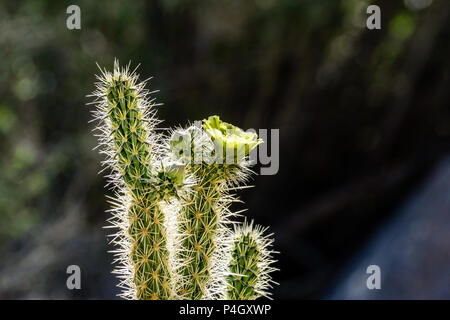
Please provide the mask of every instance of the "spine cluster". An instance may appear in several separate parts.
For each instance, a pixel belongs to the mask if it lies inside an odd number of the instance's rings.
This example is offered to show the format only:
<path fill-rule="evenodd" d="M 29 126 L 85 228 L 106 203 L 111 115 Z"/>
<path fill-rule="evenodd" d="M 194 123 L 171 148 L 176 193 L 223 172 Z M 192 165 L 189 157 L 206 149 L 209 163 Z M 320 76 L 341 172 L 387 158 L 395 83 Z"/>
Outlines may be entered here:
<path fill-rule="evenodd" d="M 151 92 L 145 89 L 146 81 L 138 82 L 138 75 L 127 67 L 122 69 L 116 60 L 112 74 L 102 68 L 93 95 L 95 108 L 93 114 L 98 123 L 99 146 L 106 158 L 103 164 L 111 170 L 108 179 L 115 192 L 115 197 L 110 200 L 112 217 L 110 226 L 118 231 L 112 235 L 117 266 L 114 271 L 121 280 L 119 286 L 123 288 L 122 297 L 132 299 L 253 299 L 261 296 L 268 296 L 266 289 L 270 287 L 271 279 L 269 273 L 275 269 L 269 266 L 274 262 L 269 249 L 271 241 L 261 235 L 265 230 L 247 225 L 231 230 L 229 225 L 237 214 L 230 211 L 231 202 L 238 201 L 235 191 L 246 182 L 251 172 L 248 153 L 261 142 L 255 134 L 250 134 L 222 121 L 216 116 L 204 120 L 202 127 L 193 125 L 185 129 L 177 129 L 167 136 L 157 134 L 155 129 L 159 121 L 155 116 L 155 101 L 150 98 Z"/>

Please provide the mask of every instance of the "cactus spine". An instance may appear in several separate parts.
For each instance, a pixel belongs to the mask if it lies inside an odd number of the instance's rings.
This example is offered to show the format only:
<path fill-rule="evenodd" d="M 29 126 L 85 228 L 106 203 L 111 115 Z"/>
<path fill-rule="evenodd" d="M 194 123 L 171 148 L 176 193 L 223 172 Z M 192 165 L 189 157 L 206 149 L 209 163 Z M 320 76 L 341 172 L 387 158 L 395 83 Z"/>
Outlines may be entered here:
<path fill-rule="evenodd" d="M 113 74 L 102 69 L 94 93 L 94 117 L 99 123 L 99 144 L 107 159 L 102 163 L 113 171 L 107 176 L 117 195 L 111 199 L 112 209 L 111 227 L 119 229 L 111 241 L 119 248 L 114 251 L 118 265 L 114 271 L 121 280 L 119 286 L 123 288 L 122 297 L 133 299 L 211 299 L 238 298 L 253 299 L 265 294 L 270 280 L 269 272 L 275 270 L 266 266 L 273 262 L 269 258 L 270 252 L 265 250 L 269 241 L 261 236 L 262 230 L 258 228 L 249 242 L 235 244 L 242 239 L 243 230 L 251 230 L 247 225 L 233 233 L 227 225 L 236 214 L 229 210 L 230 203 L 238 200 L 233 192 L 250 176 L 248 153 L 261 142 L 254 133 L 247 133 L 236 127 L 221 121 L 216 115 L 203 121 L 203 127 L 191 126 L 185 130 L 177 129 L 168 137 L 156 133 L 155 128 L 159 121 L 155 117 L 154 102 L 145 86 L 147 81 L 138 83 L 138 76 L 135 71 L 130 72 L 128 67 L 122 69 L 115 60 Z M 234 253 L 238 248 L 241 255 L 244 251 L 249 269 L 241 269 L 241 258 Z M 244 283 L 250 288 L 236 288 L 236 277 L 247 277 Z M 253 270 L 257 280 L 247 274 Z M 247 246 L 257 244 L 256 249 Z"/>

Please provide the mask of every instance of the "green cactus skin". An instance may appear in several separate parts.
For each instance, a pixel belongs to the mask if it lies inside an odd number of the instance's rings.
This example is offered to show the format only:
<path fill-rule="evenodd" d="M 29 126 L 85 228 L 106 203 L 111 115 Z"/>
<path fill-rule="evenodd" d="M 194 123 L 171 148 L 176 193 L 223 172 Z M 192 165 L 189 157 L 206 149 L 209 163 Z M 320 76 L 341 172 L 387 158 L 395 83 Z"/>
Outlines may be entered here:
<path fill-rule="evenodd" d="M 224 224 L 224 211 L 227 208 L 221 202 L 221 197 L 220 186 L 222 177 L 217 172 L 219 169 L 204 164 L 199 165 L 194 165 L 192 169 L 198 174 L 200 180 L 194 189 L 196 191 L 188 201 L 184 209 L 184 223 L 181 224 L 181 232 L 186 236 L 183 242 L 183 258 L 185 264 L 181 271 L 181 276 L 185 280 L 178 290 L 178 296 L 189 299 L 201 299 L 207 295 L 207 287 L 210 282 L 211 276 L 211 260 L 215 251 L 218 249 L 218 240 L 221 238 L 218 231 L 220 225 Z"/>
<path fill-rule="evenodd" d="M 153 131 L 158 120 L 154 119 L 153 100 L 148 99 L 149 92 L 144 88 L 146 82 L 137 83 L 138 77 L 135 72 L 129 72 L 127 68 L 120 69 L 116 60 L 112 74 L 104 70 L 98 79 L 97 88 L 93 95 L 97 99 L 93 102 L 96 106 L 95 118 L 99 120 L 100 144 L 108 158 L 104 163 L 114 170 L 109 180 L 119 189 L 118 199 L 112 201 L 115 207 L 111 210 L 116 218 L 111 220 L 113 227 L 119 227 L 119 232 L 114 235 L 113 242 L 119 246 L 118 250 L 114 251 L 121 266 L 115 270 L 123 281 L 120 286 L 124 288 L 123 297 L 135 299 L 169 299 L 173 297 L 169 248 L 168 246 L 167 220 L 163 211 L 164 201 L 175 195 L 184 173 L 180 168 L 172 166 L 164 167 L 160 151 L 155 145 L 159 145 L 158 137 Z"/>
<path fill-rule="evenodd" d="M 181 129 L 175 130 L 171 139 L 171 147 L 176 160 L 180 160 L 186 164 L 186 170 L 195 174 L 196 180 L 193 190 L 185 199 L 185 203 L 182 209 L 182 216 L 178 228 L 178 232 L 183 235 L 181 245 L 177 251 L 178 260 L 183 262 L 178 272 L 180 280 L 177 285 L 176 290 L 179 299 L 203 299 L 207 292 L 207 287 L 211 277 L 211 260 L 214 253 L 218 248 L 216 244 L 218 224 L 222 223 L 224 210 L 220 210 L 221 197 L 216 187 L 222 181 L 222 177 L 217 174 L 217 166 L 207 164 L 203 161 L 195 161 L 193 156 L 198 148 L 213 150 L 212 140 L 201 129 L 195 126 L 191 126 L 185 130 Z"/>
<path fill-rule="evenodd" d="M 228 286 L 225 298 L 229 300 L 254 300 L 262 296 L 270 298 L 270 294 L 268 290 L 275 283 L 271 278 L 270 273 L 277 270 L 271 266 L 275 261 L 272 258 L 273 251 L 270 250 L 273 240 L 263 236 L 263 233 L 267 230 L 259 226 L 253 227 L 253 221 L 250 225 L 244 222 L 244 224 L 235 228 L 233 239 L 233 247 L 231 253 L 231 258 L 228 270 L 227 282 Z"/>

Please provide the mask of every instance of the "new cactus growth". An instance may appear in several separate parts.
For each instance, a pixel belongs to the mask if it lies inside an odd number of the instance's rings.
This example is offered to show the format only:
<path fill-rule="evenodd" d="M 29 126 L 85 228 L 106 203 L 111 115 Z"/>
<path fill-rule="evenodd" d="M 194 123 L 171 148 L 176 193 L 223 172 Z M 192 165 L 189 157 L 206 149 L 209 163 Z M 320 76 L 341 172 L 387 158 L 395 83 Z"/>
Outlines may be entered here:
<path fill-rule="evenodd" d="M 255 134 L 246 132 L 213 116 L 203 121 L 203 127 L 193 125 L 185 129 L 174 130 L 171 135 L 165 136 L 156 133 L 155 128 L 159 121 L 155 116 L 154 100 L 150 98 L 151 93 L 145 89 L 146 81 L 139 83 L 136 71 L 130 72 L 128 67 L 122 69 L 116 60 L 113 73 L 102 69 L 94 93 L 94 118 L 99 122 L 99 144 L 106 159 L 103 164 L 110 168 L 112 172 L 108 177 L 116 191 L 116 197 L 111 200 L 113 216 L 110 220 L 111 226 L 118 229 L 112 241 L 118 248 L 114 251 L 118 265 L 114 272 L 120 275 L 123 298 L 135 299 L 254 299 L 260 296 L 268 296 L 266 289 L 270 286 L 271 280 L 269 273 L 274 270 L 270 265 L 273 261 L 267 248 L 271 241 L 262 236 L 262 229 L 245 225 L 232 231 L 228 226 L 232 217 L 238 215 L 229 209 L 231 203 L 237 200 L 235 192 L 239 185 L 246 182 L 250 174 L 249 152 L 262 142 Z"/>
<path fill-rule="evenodd" d="M 267 291 L 274 282 L 272 280 L 269 274 L 275 270 L 271 265 L 275 262 L 271 257 L 272 251 L 270 250 L 273 240 L 263 235 L 266 230 L 260 226 L 253 227 L 253 222 L 249 224 L 245 223 L 241 226 L 236 226 L 233 239 L 232 257 L 229 266 L 229 274 L 227 278 L 228 287 L 226 293 L 226 299 L 233 300 L 254 300 L 262 296 L 269 297 L 270 293 Z"/>

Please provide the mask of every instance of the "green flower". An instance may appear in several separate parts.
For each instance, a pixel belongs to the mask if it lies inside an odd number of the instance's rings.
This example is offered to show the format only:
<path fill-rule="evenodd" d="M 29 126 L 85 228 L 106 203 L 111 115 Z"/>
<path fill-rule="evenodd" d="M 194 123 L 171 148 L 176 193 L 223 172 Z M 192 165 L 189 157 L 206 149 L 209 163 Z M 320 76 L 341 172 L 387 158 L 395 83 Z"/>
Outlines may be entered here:
<path fill-rule="evenodd" d="M 247 155 L 263 141 L 259 139 L 256 133 L 246 132 L 239 128 L 231 124 L 221 121 L 218 116 L 210 116 L 209 118 L 203 120 L 203 127 L 206 132 L 211 138 L 215 145 L 216 155 L 220 157 L 222 152 L 223 158 L 227 164 L 238 163 L 244 159 Z"/>

